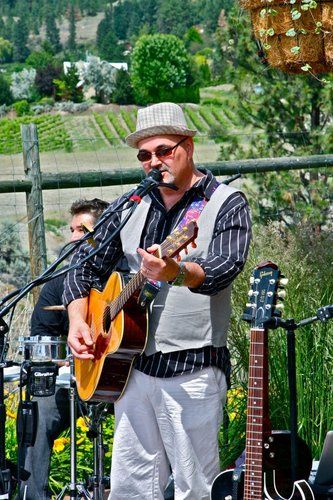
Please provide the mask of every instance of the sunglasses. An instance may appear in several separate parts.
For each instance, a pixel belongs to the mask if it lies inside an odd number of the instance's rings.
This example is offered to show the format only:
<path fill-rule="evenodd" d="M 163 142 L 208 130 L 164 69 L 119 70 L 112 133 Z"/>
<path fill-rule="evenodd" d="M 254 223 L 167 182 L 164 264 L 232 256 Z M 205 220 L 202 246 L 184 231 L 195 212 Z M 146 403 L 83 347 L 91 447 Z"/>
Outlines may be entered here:
<path fill-rule="evenodd" d="M 159 159 L 163 160 L 161 159 L 167 158 L 171 156 L 174 149 L 178 147 L 181 143 L 185 141 L 188 137 L 185 137 L 178 142 L 178 143 L 173 146 L 170 146 L 162 147 L 153 153 L 146 150 L 139 150 L 137 157 L 140 162 L 147 162 L 152 160 L 152 156 L 154 155 Z"/>

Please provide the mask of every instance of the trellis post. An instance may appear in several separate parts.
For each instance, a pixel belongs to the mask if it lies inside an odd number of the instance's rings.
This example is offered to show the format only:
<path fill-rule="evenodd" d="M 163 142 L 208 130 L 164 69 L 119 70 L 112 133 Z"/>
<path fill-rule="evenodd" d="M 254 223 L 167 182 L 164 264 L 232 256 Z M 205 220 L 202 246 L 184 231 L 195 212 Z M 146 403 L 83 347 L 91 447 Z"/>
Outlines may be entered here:
<path fill-rule="evenodd" d="M 39 149 L 37 128 L 36 124 L 31 123 L 21 125 L 22 146 L 23 154 L 24 169 L 26 177 L 31 183 L 31 190 L 26 192 L 26 200 L 28 223 L 29 246 L 30 256 L 30 266 L 32 278 L 34 278 L 41 274 L 47 265 L 47 258 L 45 236 L 43 204 L 42 187 L 42 177 L 40 167 Z M 32 290 L 34 303 L 36 303 L 39 293 L 39 289 L 35 288 Z"/>

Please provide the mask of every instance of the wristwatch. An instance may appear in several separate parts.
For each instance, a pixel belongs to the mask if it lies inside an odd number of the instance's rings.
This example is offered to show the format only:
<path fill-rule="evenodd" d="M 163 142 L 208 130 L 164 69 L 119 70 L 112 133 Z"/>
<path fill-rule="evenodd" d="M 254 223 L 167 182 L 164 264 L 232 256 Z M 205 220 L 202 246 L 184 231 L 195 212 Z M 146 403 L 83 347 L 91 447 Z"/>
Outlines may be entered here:
<path fill-rule="evenodd" d="M 168 282 L 169 285 L 176 286 L 183 286 L 185 281 L 186 275 L 186 268 L 184 263 L 180 263 L 179 265 L 179 269 L 178 273 L 174 279 Z"/>

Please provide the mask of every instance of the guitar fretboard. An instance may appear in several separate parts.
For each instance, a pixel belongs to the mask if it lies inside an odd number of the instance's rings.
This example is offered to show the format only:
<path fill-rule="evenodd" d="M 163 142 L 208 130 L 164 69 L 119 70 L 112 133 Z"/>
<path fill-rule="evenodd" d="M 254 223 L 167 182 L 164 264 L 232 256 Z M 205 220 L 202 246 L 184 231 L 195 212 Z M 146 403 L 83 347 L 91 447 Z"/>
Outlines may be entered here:
<path fill-rule="evenodd" d="M 265 339 L 266 333 L 264 329 L 251 329 L 249 368 L 247 415 L 246 432 L 246 455 L 244 485 L 244 500 L 257 499 L 262 498 L 263 486 L 262 461 L 263 449 L 264 427 L 264 418 L 265 398 L 266 394 L 265 387 L 267 375 L 266 370 L 267 362 L 266 358 Z"/>
<path fill-rule="evenodd" d="M 116 299 L 115 299 L 106 306 L 103 313 L 103 323 L 106 330 L 117 315 L 122 310 L 124 306 L 137 290 L 141 288 L 147 280 L 142 274 L 139 270 L 124 287 Z M 172 234 L 168 236 L 153 255 L 160 256 L 161 258 L 168 257 L 173 257 L 178 252 L 189 244 L 189 243 L 195 239 L 197 226 L 195 221 L 191 221 L 180 230 L 175 230 Z"/>

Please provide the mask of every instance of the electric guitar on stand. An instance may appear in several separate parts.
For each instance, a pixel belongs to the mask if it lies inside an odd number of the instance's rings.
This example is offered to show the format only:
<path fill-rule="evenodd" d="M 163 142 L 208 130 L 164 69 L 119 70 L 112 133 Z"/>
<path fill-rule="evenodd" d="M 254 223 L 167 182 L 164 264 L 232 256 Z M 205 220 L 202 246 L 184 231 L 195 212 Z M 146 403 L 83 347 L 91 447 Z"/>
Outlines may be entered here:
<path fill-rule="evenodd" d="M 277 266 L 271 262 L 263 262 L 256 267 L 250 281 L 249 302 L 242 318 L 251 323 L 250 338 L 249 369 L 247 411 L 245 459 L 245 466 L 232 470 L 227 470 L 218 475 L 214 480 L 211 491 L 211 500 L 289 500 L 293 499 L 308 500 L 314 500 L 314 495 L 306 480 L 309 476 L 312 463 L 311 453 L 305 442 L 298 436 L 297 443 L 298 455 L 299 459 L 296 474 L 296 480 L 293 484 L 291 477 L 291 436 L 289 431 L 271 431 L 269 416 L 268 368 L 268 332 L 265 325 L 272 317 L 281 315 L 277 302 L 278 296 L 283 296 L 285 292 L 277 291 L 288 281 L 283 279 Z"/>
<path fill-rule="evenodd" d="M 126 386 L 135 358 L 144 351 L 147 339 L 148 327 L 147 309 L 139 304 L 138 299 L 139 292 L 147 280 L 139 271 L 125 284 L 125 278 L 120 272 L 113 272 L 107 282 L 102 292 L 92 288 L 89 297 L 87 319 L 94 342 L 94 359 L 81 359 L 75 358 L 75 373 L 78 394 L 82 400 L 114 402 L 120 398 Z M 154 254 L 161 258 L 171 258 L 176 256 L 191 243 L 194 244 L 198 229 L 195 221 L 190 221 L 182 229 L 176 230 L 166 238 Z"/>

